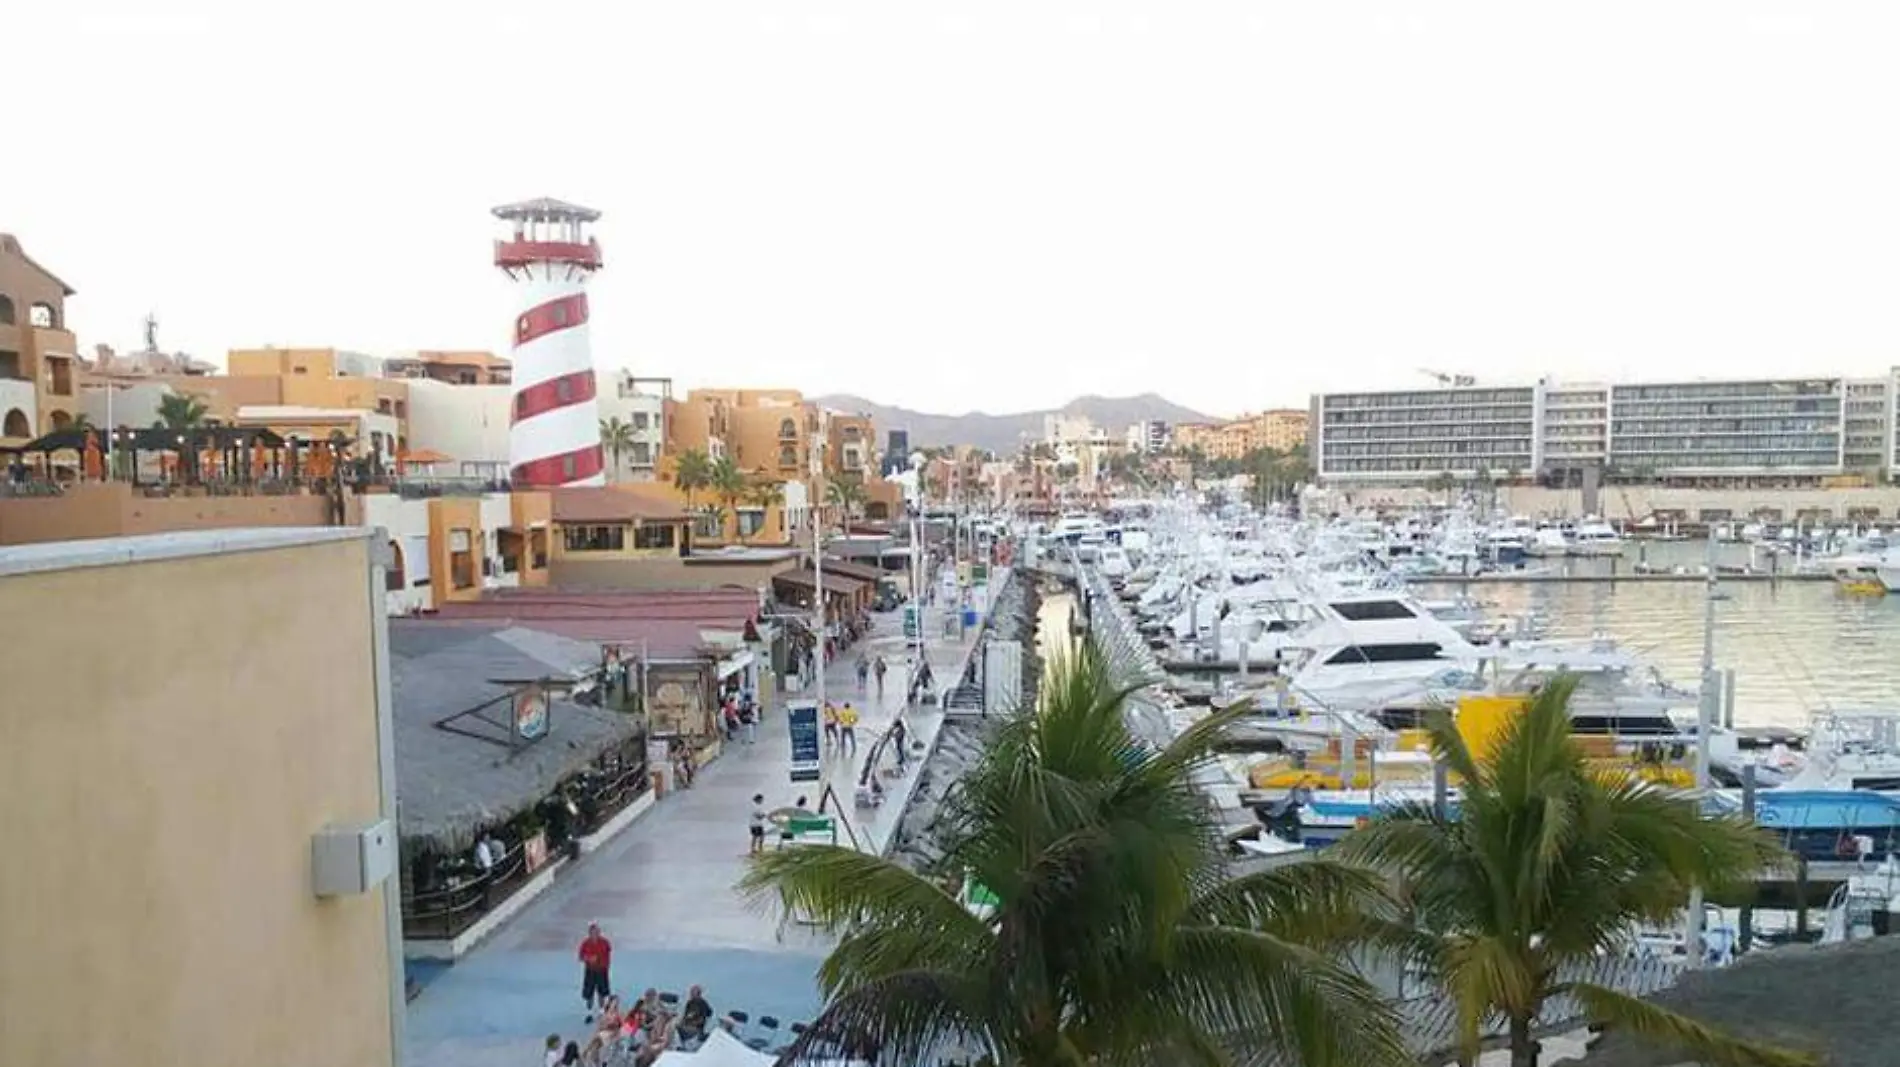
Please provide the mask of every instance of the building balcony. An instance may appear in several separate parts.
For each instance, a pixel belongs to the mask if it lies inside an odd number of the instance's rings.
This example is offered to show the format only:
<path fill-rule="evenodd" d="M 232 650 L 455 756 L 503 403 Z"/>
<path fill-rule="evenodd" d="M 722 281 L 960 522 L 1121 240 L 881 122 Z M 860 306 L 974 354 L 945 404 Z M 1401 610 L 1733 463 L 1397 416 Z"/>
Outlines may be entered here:
<path fill-rule="evenodd" d="M 517 240 L 497 240 L 494 245 L 494 264 L 504 269 L 523 268 L 538 262 L 559 262 L 575 264 L 586 269 L 597 269 L 603 264 L 599 244 L 591 240 L 585 243 Z"/>

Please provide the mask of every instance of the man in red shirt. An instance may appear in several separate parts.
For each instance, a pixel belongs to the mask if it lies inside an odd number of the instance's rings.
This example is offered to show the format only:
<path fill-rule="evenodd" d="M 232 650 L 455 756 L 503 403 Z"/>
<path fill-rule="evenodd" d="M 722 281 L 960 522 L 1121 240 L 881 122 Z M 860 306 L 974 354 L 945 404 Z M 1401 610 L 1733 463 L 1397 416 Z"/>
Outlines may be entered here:
<path fill-rule="evenodd" d="M 598 924 L 589 924 L 586 938 L 579 945 L 578 957 L 583 966 L 582 996 L 586 1011 L 586 1022 L 590 1024 L 594 1021 L 596 1001 L 604 1005 L 611 993 L 609 975 L 612 947 L 610 941 L 602 935 Z"/>

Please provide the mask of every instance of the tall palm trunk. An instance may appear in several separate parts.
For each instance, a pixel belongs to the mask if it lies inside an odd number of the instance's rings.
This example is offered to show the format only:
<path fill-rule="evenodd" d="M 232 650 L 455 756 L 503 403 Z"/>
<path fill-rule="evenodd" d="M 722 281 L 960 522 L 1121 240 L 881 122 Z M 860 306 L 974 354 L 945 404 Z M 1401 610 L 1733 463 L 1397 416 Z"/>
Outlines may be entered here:
<path fill-rule="evenodd" d="M 1509 1041 L 1511 1067 L 1538 1067 L 1540 1044 L 1532 1039 L 1531 1018 L 1527 1016 L 1522 1017 L 1514 1015 L 1509 1021 Z"/>

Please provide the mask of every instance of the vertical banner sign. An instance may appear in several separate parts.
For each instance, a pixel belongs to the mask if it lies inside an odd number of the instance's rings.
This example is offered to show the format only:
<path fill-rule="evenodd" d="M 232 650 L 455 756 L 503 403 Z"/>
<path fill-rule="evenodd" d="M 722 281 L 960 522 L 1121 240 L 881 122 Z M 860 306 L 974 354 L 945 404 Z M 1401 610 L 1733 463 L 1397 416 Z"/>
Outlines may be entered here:
<path fill-rule="evenodd" d="M 818 703 L 812 700 L 800 700 L 787 703 L 787 719 L 791 744 L 790 767 L 790 780 L 794 782 L 818 781 L 822 775 L 822 759 Z"/>

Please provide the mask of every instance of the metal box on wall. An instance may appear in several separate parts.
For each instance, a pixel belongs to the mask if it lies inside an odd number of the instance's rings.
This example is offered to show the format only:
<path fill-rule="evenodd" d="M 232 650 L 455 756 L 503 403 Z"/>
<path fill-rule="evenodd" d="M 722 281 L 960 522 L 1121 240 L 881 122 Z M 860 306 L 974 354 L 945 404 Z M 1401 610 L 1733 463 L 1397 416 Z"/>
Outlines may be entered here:
<path fill-rule="evenodd" d="M 332 825 L 320 830 L 312 839 L 312 873 L 313 891 L 319 897 L 363 894 L 378 886 L 395 872 L 398 834 L 390 820 L 380 820 L 373 823 Z"/>

